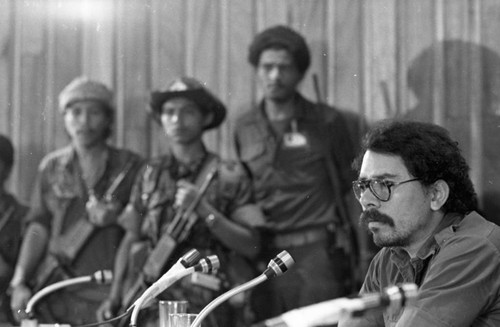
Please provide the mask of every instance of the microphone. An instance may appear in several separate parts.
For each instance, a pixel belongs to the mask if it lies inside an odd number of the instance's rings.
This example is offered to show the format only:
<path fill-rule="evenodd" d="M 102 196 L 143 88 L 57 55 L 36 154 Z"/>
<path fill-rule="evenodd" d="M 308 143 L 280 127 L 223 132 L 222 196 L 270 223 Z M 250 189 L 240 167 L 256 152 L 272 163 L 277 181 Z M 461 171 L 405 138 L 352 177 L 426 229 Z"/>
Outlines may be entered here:
<path fill-rule="evenodd" d="M 191 267 L 177 270 L 168 274 L 166 274 L 156 282 L 149 287 L 143 294 L 144 299 L 142 301 L 143 304 L 151 300 L 160 294 L 170 286 L 177 281 L 190 274 L 195 273 L 193 272 L 210 273 L 216 271 L 220 268 L 220 262 L 219 258 L 215 255 L 211 255 L 201 259 L 197 264 Z"/>
<path fill-rule="evenodd" d="M 287 251 L 281 251 L 275 258 L 271 259 L 265 271 L 260 275 L 255 278 L 224 293 L 212 301 L 204 308 L 200 312 L 191 325 L 191 327 L 199 327 L 203 319 L 219 305 L 231 297 L 237 294 L 245 291 L 267 280 L 284 274 L 295 262 Z"/>
<path fill-rule="evenodd" d="M 168 283 L 170 280 L 172 275 L 179 272 L 184 270 L 193 265 L 200 259 L 200 253 L 195 249 L 191 249 L 180 258 L 178 260 L 168 271 L 147 289 L 143 293 L 127 310 L 128 311 L 134 307 L 147 301 L 146 297 L 148 296 L 148 292 L 151 292 L 150 288 L 152 288 L 154 284 L 156 288 L 160 284 Z M 168 287 L 169 285 L 165 286 Z"/>
<path fill-rule="evenodd" d="M 140 309 L 148 304 L 148 302 L 152 300 L 166 289 L 177 281 L 188 275 L 193 273 L 196 271 L 206 273 L 218 270 L 220 266 L 219 258 L 215 255 L 208 256 L 200 259 L 198 263 L 191 267 L 190 267 L 193 263 L 193 258 L 199 258 L 199 252 L 196 250 L 191 250 L 173 265 L 172 268 L 146 290 L 134 303 L 131 307 L 133 309 L 130 321 L 130 326 L 136 326 L 137 319 Z"/>
<path fill-rule="evenodd" d="M 31 297 L 26 306 L 25 312 L 28 317 L 32 316 L 34 305 L 41 299 L 47 295 L 62 288 L 64 288 L 73 285 L 92 282 L 98 284 L 109 284 L 112 280 L 112 272 L 109 270 L 100 270 L 90 275 L 73 278 L 54 283 L 45 287 Z"/>
<path fill-rule="evenodd" d="M 255 327 L 307 327 L 336 324 L 343 316 L 358 316 L 371 309 L 384 308 L 388 308 L 396 310 L 415 302 L 418 294 L 417 284 L 409 283 L 398 286 L 393 286 L 385 288 L 381 293 L 368 293 L 355 298 L 341 298 L 325 301 L 289 311 L 279 316 L 264 321 L 253 326 Z"/>

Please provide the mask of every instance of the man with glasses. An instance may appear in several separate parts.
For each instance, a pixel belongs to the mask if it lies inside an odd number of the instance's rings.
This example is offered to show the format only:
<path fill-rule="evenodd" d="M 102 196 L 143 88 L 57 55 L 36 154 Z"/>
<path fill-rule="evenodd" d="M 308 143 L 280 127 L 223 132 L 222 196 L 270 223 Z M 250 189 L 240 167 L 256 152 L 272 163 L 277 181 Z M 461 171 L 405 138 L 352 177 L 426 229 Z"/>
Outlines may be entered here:
<path fill-rule="evenodd" d="M 339 327 L 371 326 L 500 326 L 500 227 L 486 220 L 476 212 L 477 200 L 473 185 L 468 174 L 469 168 L 458 147 L 444 128 L 432 124 L 413 122 L 382 122 L 366 135 L 361 154 L 354 164 L 360 174 L 358 180 L 353 182 L 354 192 L 363 209 L 360 221 L 373 235 L 374 242 L 382 248 L 372 261 L 360 292 L 361 294 L 377 292 L 391 285 L 410 282 L 419 285 L 419 295 L 416 303 L 403 309 L 383 312 L 377 311 L 365 313 L 362 317 L 345 319 L 339 323 Z"/>

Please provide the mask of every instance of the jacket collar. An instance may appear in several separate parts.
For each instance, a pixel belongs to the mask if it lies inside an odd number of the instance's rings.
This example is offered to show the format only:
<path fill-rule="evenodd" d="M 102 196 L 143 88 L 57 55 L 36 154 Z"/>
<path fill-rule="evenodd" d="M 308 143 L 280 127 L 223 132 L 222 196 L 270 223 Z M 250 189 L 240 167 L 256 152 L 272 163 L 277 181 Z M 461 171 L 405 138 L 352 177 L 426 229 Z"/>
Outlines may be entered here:
<path fill-rule="evenodd" d="M 314 108 L 316 105 L 302 96 L 300 93 L 296 92 L 295 95 L 295 111 L 292 117 L 298 120 L 306 120 L 315 118 L 314 112 Z M 265 112 L 265 102 L 263 98 L 259 103 L 257 110 L 254 110 L 250 120 L 253 122 L 269 121 Z"/>

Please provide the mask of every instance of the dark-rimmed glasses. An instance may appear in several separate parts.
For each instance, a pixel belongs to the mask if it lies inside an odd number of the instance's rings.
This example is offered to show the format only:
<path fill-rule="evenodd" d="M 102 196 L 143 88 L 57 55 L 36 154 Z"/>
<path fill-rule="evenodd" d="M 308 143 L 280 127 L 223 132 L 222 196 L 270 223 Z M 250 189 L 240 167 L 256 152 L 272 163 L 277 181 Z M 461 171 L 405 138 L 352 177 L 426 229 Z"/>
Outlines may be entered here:
<path fill-rule="evenodd" d="M 366 189 L 369 188 L 372 193 L 375 197 L 381 201 L 386 202 L 390 200 L 392 188 L 407 183 L 420 180 L 418 177 L 413 179 L 407 180 L 399 182 L 395 182 L 383 180 L 376 179 L 368 180 L 357 180 L 352 182 L 353 190 L 356 197 L 359 200 Z"/>

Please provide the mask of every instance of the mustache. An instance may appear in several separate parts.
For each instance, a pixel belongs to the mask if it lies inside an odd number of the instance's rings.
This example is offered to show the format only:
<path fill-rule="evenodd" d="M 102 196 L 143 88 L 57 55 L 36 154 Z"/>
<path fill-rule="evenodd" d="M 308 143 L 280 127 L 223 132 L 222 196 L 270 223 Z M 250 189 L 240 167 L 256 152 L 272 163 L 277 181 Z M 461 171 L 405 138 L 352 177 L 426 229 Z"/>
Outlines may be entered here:
<path fill-rule="evenodd" d="M 389 226 L 393 227 L 395 226 L 394 221 L 390 216 L 380 213 L 378 210 L 374 209 L 371 209 L 364 211 L 361 213 L 359 222 L 361 226 L 363 226 L 367 227 L 368 223 L 373 222 L 377 222 L 389 225 Z"/>

